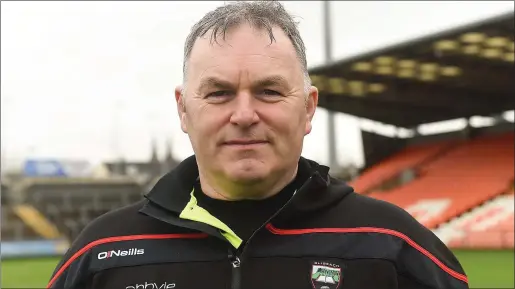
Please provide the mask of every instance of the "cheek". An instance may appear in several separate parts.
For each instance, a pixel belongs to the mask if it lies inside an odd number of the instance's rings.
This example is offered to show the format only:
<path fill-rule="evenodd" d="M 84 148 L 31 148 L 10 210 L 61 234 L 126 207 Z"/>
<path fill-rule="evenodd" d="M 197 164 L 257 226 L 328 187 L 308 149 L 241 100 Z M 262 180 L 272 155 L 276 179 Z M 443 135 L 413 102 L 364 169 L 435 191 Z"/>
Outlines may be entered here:
<path fill-rule="evenodd" d="M 210 107 L 201 107 L 197 109 L 190 112 L 187 116 L 187 122 L 191 137 L 198 141 L 200 146 L 205 146 L 216 134 L 220 132 L 224 122 L 223 113 L 213 111 L 208 108 Z"/>
<path fill-rule="evenodd" d="M 281 142 L 289 146 L 294 145 L 305 135 L 306 127 L 306 117 L 304 113 L 299 112 L 295 113 L 291 111 L 278 110 L 272 115 L 268 118 L 273 121 L 273 129 L 276 133 L 278 138 L 281 139 Z"/>

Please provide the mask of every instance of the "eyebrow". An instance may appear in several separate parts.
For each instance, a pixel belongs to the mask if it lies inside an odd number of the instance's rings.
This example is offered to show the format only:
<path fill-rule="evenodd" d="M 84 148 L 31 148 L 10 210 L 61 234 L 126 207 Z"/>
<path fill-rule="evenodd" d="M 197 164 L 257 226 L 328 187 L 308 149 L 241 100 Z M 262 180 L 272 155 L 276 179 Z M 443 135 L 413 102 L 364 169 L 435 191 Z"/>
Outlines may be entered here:
<path fill-rule="evenodd" d="M 254 86 L 260 87 L 271 86 L 279 86 L 288 87 L 289 81 L 288 83 L 287 79 L 280 75 L 272 75 L 256 81 Z"/>
<path fill-rule="evenodd" d="M 200 85 L 199 86 L 198 91 L 202 91 L 208 88 L 229 89 L 233 89 L 234 85 L 230 82 L 221 79 L 216 77 L 206 77 L 200 81 Z M 278 86 L 288 87 L 288 81 L 283 76 L 277 75 L 271 75 L 255 81 L 252 83 L 252 87 Z"/>
<path fill-rule="evenodd" d="M 230 82 L 220 79 L 216 77 L 206 77 L 208 78 L 201 79 L 198 89 L 199 92 L 203 91 L 209 88 L 227 89 L 231 89 L 233 86 Z"/>

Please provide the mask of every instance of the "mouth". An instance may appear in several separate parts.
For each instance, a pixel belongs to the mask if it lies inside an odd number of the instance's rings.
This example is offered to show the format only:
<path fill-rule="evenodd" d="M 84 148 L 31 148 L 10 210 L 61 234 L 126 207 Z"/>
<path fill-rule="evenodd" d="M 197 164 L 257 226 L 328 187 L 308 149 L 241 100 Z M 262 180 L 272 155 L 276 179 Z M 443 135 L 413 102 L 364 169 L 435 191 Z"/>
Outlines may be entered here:
<path fill-rule="evenodd" d="M 224 142 L 223 143 L 224 146 L 241 147 L 246 147 L 262 145 L 269 143 L 268 141 L 260 140 L 232 140 Z"/>

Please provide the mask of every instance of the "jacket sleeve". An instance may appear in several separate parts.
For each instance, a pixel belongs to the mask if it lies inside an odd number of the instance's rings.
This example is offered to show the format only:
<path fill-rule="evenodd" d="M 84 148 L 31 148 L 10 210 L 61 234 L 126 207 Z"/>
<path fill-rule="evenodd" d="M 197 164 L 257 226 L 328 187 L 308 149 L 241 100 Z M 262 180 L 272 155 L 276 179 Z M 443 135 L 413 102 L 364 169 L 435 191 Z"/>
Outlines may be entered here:
<path fill-rule="evenodd" d="M 405 241 L 400 251 L 398 258 L 398 267 L 399 272 L 398 279 L 399 289 L 429 288 L 456 289 L 469 289 L 468 279 L 460 263 L 448 247 L 431 231 L 419 223 L 414 218 L 409 221 L 409 233 L 404 237 Z"/>
<path fill-rule="evenodd" d="M 59 263 L 56 267 L 46 287 L 47 288 L 58 289 L 82 289 L 89 288 L 87 284 L 91 284 L 92 275 L 90 271 L 90 263 L 92 250 L 98 242 L 106 233 L 99 224 L 99 220 L 97 219 L 86 226 L 84 229 L 74 241 L 64 255 Z"/>
<path fill-rule="evenodd" d="M 87 271 L 89 266 L 85 266 L 85 257 L 74 258 L 76 252 L 70 250 L 62 259 L 57 266 L 54 271 L 48 283 L 46 288 L 58 289 L 78 289 L 87 288 L 88 278 L 89 273 Z"/>
<path fill-rule="evenodd" d="M 71 246 L 62 258 L 56 267 L 46 287 L 47 288 L 58 289 L 86 289 L 89 282 L 89 254 L 87 245 L 83 238 L 79 237 Z"/>

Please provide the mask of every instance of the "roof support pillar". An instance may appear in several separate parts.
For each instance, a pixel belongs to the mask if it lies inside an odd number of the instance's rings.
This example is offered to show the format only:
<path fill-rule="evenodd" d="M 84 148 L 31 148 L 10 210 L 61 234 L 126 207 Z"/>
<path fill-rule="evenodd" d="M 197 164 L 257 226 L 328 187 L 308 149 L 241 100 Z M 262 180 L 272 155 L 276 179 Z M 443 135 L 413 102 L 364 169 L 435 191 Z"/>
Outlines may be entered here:
<path fill-rule="evenodd" d="M 334 171 L 338 169 L 338 163 L 336 147 L 335 126 L 335 117 L 334 112 L 328 109 L 327 111 L 328 119 L 327 117 L 328 140 L 328 162 L 330 169 Z M 322 1 L 323 5 L 323 13 L 322 18 L 324 22 L 325 50 L 325 57 L 326 65 L 329 65 L 332 61 L 332 41 L 330 9 L 330 1 Z"/>

